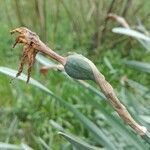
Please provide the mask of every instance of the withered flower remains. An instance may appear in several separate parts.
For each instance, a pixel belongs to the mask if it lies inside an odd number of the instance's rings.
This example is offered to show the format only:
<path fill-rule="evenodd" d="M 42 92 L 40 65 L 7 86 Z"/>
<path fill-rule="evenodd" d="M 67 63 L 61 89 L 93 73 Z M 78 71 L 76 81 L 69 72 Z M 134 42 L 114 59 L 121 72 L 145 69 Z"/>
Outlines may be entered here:
<path fill-rule="evenodd" d="M 33 65 L 35 61 L 36 54 L 40 51 L 48 55 L 59 62 L 64 65 L 65 63 L 65 58 L 59 55 L 45 45 L 39 38 L 37 34 L 24 27 L 19 27 L 21 28 L 17 28 L 11 31 L 11 34 L 15 33 L 19 33 L 19 35 L 16 39 L 16 41 L 14 45 L 12 46 L 14 47 L 19 43 L 20 43 L 24 44 L 23 49 L 22 57 L 21 58 L 18 73 L 16 75 L 17 78 L 21 73 L 23 70 L 24 65 L 27 63 L 28 65 L 28 74 L 27 81 L 28 83 L 31 75 L 31 70 Z"/>

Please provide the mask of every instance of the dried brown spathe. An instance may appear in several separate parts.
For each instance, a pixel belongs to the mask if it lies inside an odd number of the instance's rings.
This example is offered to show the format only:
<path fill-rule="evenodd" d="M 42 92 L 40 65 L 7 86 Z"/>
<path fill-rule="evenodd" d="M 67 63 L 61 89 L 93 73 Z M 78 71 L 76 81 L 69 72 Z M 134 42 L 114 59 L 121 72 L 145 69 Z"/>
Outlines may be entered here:
<path fill-rule="evenodd" d="M 28 84 L 31 75 L 31 71 L 33 64 L 34 64 L 36 55 L 38 51 L 36 49 L 32 48 L 32 46 L 26 44 L 23 49 L 23 53 L 20 61 L 18 73 L 17 72 L 16 77 L 20 76 L 21 72 L 22 74 L 24 64 L 27 63 L 28 63 L 28 73 L 27 82 Z"/>
<path fill-rule="evenodd" d="M 16 76 L 17 78 L 20 75 L 23 69 L 24 64 L 27 63 L 28 65 L 28 75 L 27 82 L 29 82 L 32 67 L 35 61 L 36 54 L 40 51 L 46 54 L 52 58 L 56 60 L 63 65 L 66 63 L 66 58 L 59 55 L 52 50 L 43 43 L 39 38 L 36 33 L 35 33 L 24 27 L 19 27 L 21 28 L 17 28 L 11 31 L 11 34 L 15 33 L 19 33 L 19 35 L 16 39 L 16 41 L 14 45 L 12 46 L 14 47 L 19 43 L 20 43 L 24 44 L 22 57 L 21 58 L 18 72 Z"/>
<path fill-rule="evenodd" d="M 27 64 L 28 64 L 28 74 L 27 81 L 28 83 L 31 75 L 31 73 L 32 67 L 35 61 L 36 53 L 37 55 L 38 49 L 37 51 L 34 47 L 34 43 L 36 43 L 37 42 L 34 37 L 36 36 L 36 39 L 39 39 L 37 35 L 33 32 L 32 32 L 26 28 L 22 27 L 11 31 L 11 35 L 12 34 L 16 32 L 20 33 L 18 37 L 17 36 L 16 41 L 14 45 L 12 46 L 14 47 L 19 43 L 23 43 L 25 44 L 23 48 L 23 50 L 22 57 L 21 57 L 19 66 L 18 73 L 17 72 L 16 77 L 20 76 L 21 72 L 22 73 L 24 65 Z"/>

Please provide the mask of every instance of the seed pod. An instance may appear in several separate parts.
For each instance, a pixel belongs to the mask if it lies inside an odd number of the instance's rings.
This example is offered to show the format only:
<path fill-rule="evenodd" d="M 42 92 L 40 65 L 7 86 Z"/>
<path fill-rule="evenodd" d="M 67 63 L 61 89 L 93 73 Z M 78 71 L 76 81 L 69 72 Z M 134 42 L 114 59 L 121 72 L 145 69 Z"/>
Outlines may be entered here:
<path fill-rule="evenodd" d="M 82 55 L 76 54 L 72 54 L 74 55 L 70 55 L 67 57 L 66 64 L 65 63 L 64 68 L 67 74 L 71 77 L 76 79 L 85 80 L 95 80 L 94 74 L 93 72 L 93 68 L 97 68 L 95 66 L 90 60 L 86 58 Z"/>

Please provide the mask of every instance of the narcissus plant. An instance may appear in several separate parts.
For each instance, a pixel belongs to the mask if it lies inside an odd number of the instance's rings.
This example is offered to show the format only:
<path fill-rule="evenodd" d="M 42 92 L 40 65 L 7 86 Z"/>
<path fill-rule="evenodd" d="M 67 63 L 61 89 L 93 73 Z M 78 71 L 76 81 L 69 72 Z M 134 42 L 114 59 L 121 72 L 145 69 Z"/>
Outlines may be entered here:
<path fill-rule="evenodd" d="M 18 72 L 16 75 L 17 78 L 21 73 L 23 69 L 24 64 L 27 63 L 28 65 L 28 76 L 27 81 L 28 83 L 31 75 L 31 70 L 33 65 L 35 61 L 35 57 L 38 52 L 41 52 L 49 56 L 57 61 L 62 65 L 66 73 L 71 77 L 75 79 L 84 80 L 91 80 L 95 82 L 100 88 L 106 97 L 108 101 L 112 106 L 118 114 L 124 121 L 127 124 L 139 135 L 149 143 L 150 143 L 150 134 L 146 127 L 140 125 L 133 119 L 128 111 L 124 105 L 120 102 L 115 93 L 113 88 L 105 79 L 105 78 L 102 73 L 99 72 L 99 71 L 92 61 L 91 61 L 82 55 L 77 54 L 73 54 L 66 57 L 61 56 L 48 47 L 47 45 L 43 43 L 37 35 L 37 34 L 24 27 L 20 27 L 11 31 L 11 33 L 19 33 L 19 35 L 16 39 L 14 46 L 19 43 L 21 43 L 24 45 L 23 49 L 23 53 L 20 62 L 20 64 Z"/>

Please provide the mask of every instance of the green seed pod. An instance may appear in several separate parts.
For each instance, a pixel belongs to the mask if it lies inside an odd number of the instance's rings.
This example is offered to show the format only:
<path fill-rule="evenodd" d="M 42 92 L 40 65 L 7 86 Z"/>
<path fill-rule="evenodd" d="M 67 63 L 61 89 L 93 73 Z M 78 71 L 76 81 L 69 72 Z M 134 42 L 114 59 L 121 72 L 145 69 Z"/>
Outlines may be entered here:
<path fill-rule="evenodd" d="M 95 80 L 94 74 L 93 71 L 93 66 L 96 66 L 93 63 L 82 55 L 76 54 L 74 54 L 69 56 L 68 55 L 65 66 L 64 67 L 67 74 L 71 77 L 76 79 L 85 80 Z"/>

